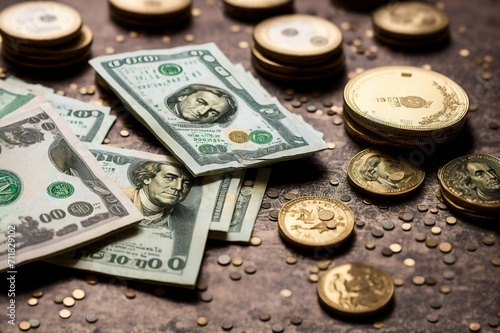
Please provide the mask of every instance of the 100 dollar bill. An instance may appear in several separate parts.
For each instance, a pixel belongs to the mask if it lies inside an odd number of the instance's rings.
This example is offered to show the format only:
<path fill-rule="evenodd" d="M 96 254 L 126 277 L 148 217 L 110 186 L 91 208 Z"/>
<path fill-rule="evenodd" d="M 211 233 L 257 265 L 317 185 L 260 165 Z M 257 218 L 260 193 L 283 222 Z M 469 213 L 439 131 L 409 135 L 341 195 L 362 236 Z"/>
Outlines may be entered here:
<path fill-rule="evenodd" d="M 267 164 L 283 160 L 302 157 L 326 148 L 326 144 L 317 133 L 283 107 L 277 100 L 268 97 L 238 70 L 234 69 L 232 64 L 213 43 L 168 49 L 141 51 L 97 57 L 91 60 L 90 64 L 118 96 L 133 115 L 149 128 L 164 145 L 185 164 L 194 175 L 213 174 L 231 170 Z"/>
<path fill-rule="evenodd" d="M 77 250 L 47 259 L 51 263 L 123 277 L 189 287 L 194 286 L 197 278 L 204 252 L 205 244 L 216 207 L 223 207 L 225 203 L 217 204 L 227 196 L 220 194 L 230 187 L 223 184 L 221 175 L 193 178 L 181 163 L 174 157 L 106 146 L 94 146 L 89 148 L 104 170 L 127 194 L 138 208 L 143 211 L 145 218 L 137 227 L 131 228 Z M 160 209 L 158 214 L 147 214 L 153 200 Z M 163 208 L 153 199 L 146 198 L 165 197 Z M 241 178 L 235 178 L 238 184 Z M 183 189 L 181 182 L 186 182 Z M 172 198 L 177 195 L 177 200 Z"/>
<path fill-rule="evenodd" d="M 143 216 L 124 194 L 102 170 L 84 144 L 77 139 L 68 126 L 57 114 L 50 104 L 46 103 L 34 108 L 0 120 L 0 270 L 10 269 L 28 261 L 45 257 L 93 240 L 142 220 Z"/>

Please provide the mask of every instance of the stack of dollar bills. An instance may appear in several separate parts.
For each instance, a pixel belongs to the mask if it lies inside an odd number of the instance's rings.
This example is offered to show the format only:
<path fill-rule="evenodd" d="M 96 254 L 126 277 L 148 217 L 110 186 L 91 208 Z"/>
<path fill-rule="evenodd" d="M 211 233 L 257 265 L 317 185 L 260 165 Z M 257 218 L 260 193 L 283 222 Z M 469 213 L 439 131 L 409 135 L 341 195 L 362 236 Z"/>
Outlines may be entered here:
<path fill-rule="evenodd" d="M 270 174 L 269 168 L 235 168 L 204 176 L 193 176 L 184 164 L 172 155 L 161 155 L 101 145 L 115 118 L 108 108 L 54 94 L 52 89 L 36 84 L 29 84 L 11 76 L 0 82 L 0 243 L 1 270 L 5 271 L 34 260 L 42 260 L 56 264 L 125 278 L 192 288 L 196 282 L 208 238 L 233 242 L 249 243 Z M 262 98 L 269 95 L 239 66 L 232 69 L 253 87 L 252 95 Z M 301 125 L 321 142 L 319 134 L 297 117 L 291 116 L 289 120 Z M 266 105 L 266 117 L 271 117 L 272 106 Z M 281 112 L 282 108 L 275 100 L 276 110 Z M 237 115 L 245 115 L 238 110 Z"/>

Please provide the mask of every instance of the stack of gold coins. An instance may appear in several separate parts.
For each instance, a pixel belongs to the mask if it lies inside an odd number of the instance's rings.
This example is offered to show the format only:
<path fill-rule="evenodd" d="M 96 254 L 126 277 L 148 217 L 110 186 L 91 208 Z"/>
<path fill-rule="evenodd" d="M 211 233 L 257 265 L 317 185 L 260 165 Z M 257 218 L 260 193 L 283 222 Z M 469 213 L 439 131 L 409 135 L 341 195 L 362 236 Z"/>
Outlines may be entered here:
<path fill-rule="evenodd" d="M 373 315 L 379 313 L 391 303 L 394 293 L 394 284 L 392 278 L 385 272 L 375 267 L 361 263 L 346 263 L 331 268 L 322 275 L 317 284 L 317 293 L 320 304 L 327 310 L 339 315 L 347 317 L 361 317 Z"/>
<path fill-rule="evenodd" d="M 229 16 L 240 20 L 251 21 L 257 21 L 274 16 L 292 13 L 294 10 L 294 0 L 223 0 L 223 5 L 224 13 Z"/>
<path fill-rule="evenodd" d="M 471 154 L 454 159 L 439 169 L 438 174 L 441 195 L 445 203 L 454 211 L 459 215 L 475 220 L 498 220 L 500 211 L 500 158 L 491 155 L 483 154 Z"/>
<path fill-rule="evenodd" d="M 2 54 L 6 61 L 12 64 L 23 68 L 37 70 L 52 70 L 65 69 L 85 62 L 90 56 L 93 37 L 90 28 L 85 26 L 79 13 L 73 8 L 60 2 L 50 1 L 29 1 L 14 4 L 4 9 L 0 14 L 0 33 L 2 37 Z"/>
<path fill-rule="evenodd" d="M 447 14 L 433 5 L 427 3 L 414 1 L 408 2 L 399 2 L 391 3 L 380 8 L 373 12 L 372 17 L 372 21 L 375 33 L 375 37 L 381 42 L 394 46 L 412 48 L 422 48 L 444 44 L 449 38 L 449 20 Z"/>
<path fill-rule="evenodd" d="M 366 195 L 381 198 L 395 198 L 404 197 L 414 193 L 421 187 L 425 177 L 425 173 L 423 169 L 408 162 L 402 155 L 398 155 L 395 151 L 390 151 L 380 148 L 368 148 L 356 154 L 351 160 L 348 166 L 348 179 L 351 185 L 358 191 Z"/>
<path fill-rule="evenodd" d="M 278 217 L 279 231 L 284 240 L 295 246 L 307 249 L 315 249 L 323 247 L 334 247 L 338 246 L 349 239 L 353 232 L 355 221 L 354 213 L 344 204 L 336 199 L 318 196 L 307 196 L 293 199 L 286 204 L 280 209 Z"/>
<path fill-rule="evenodd" d="M 129 27 L 155 29 L 157 28 L 181 26 L 190 20 L 191 16 L 191 12 L 192 0 L 171 0 L 167 1 L 163 0 L 108 0 L 110 14 L 111 18 L 120 24 Z"/>
<path fill-rule="evenodd" d="M 314 16 L 301 14 L 279 16 L 267 19 L 256 25 L 253 32 L 252 63 L 256 71 L 262 75 L 275 80 L 290 82 L 306 82 L 325 79 L 329 78 L 337 74 L 343 69 L 345 64 L 342 43 L 343 39 L 341 31 L 336 25 L 325 19 Z"/>
<path fill-rule="evenodd" d="M 449 78 L 436 72 L 415 67 L 405 66 L 387 66 L 368 70 L 356 76 L 347 83 L 344 90 L 344 111 L 347 132 L 360 142 L 372 142 L 381 145 L 389 145 L 408 148 L 419 147 L 430 143 L 439 144 L 449 141 L 457 137 L 466 120 L 469 103 L 467 95 L 461 87 Z"/>

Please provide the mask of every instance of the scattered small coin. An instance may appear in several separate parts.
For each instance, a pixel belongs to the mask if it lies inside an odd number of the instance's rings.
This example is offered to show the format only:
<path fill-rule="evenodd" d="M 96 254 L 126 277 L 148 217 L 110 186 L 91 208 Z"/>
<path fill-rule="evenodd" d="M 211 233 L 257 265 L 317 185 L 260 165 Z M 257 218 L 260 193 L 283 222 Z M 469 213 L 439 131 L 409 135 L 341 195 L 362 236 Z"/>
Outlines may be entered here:
<path fill-rule="evenodd" d="M 364 227 L 365 225 L 365 221 L 364 221 L 360 219 L 356 219 L 355 224 L 358 227 Z"/>
<path fill-rule="evenodd" d="M 492 316 L 489 316 L 487 319 L 487 324 L 491 327 L 495 328 L 499 326 L 500 326 L 500 319 Z"/>
<path fill-rule="evenodd" d="M 440 210 L 446 210 L 449 208 L 442 202 L 438 202 L 437 204 L 437 208 Z"/>
<path fill-rule="evenodd" d="M 231 272 L 229 276 L 231 280 L 236 281 L 240 280 L 242 276 L 241 275 L 239 272 Z"/>
<path fill-rule="evenodd" d="M 269 202 L 262 202 L 261 207 L 261 208 L 266 209 L 268 209 L 272 207 L 271 203 Z"/>
<path fill-rule="evenodd" d="M 120 136 L 125 137 L 126 137 L 130 136 L 130 132 L 128 130 L 124 129 L 119 132 Z"/>
<path fill-rule="evenodd" d="M 98 318 L 95 312 L 88 312 L 85 316 L 85 320 L 89 323 L 93 323 L 97 322 Z"/>
<path fill-rule="evenodd" d="M 25 331 L 29 330 L 31 327 L 30 322 L 28 321 L 22 321 L 20 322 L 19 322 L 18 326 L 20 330 Z"/>
<path fill-rule="evenodd" d="M 256 266 L 250 265 L 244 268 L 245 273 L 250 274 L 255 274 L 257 270 Z"/>
<path fill-rule="evenodd" d="M 422 276 L 415 276 L 412 278 L 412 282 L 416 285 L 423 285 L 425 282 L 425 278 Z"/>
<path fill-rule="evenodd" d="M 125 292 L 125 297 L 128 299 L 133 299 L 137 296 L 136 295 L 135 291 L 131 289 L 127 289 Z"/>
<path fill-rule="evenodd" d="M 410 258 L 406 258 L 405 260 L 404 258 L 404 265 L 408 267 L 412 267 L 415 266 L 415 262 L 416 263 L 414 259 Z"/>
<path fill-rule="evenodd" d="M 438 300 L 431 300 L 429 304 L 431 308 L 436 309 L 438 309 L 442 307 L 442 303 Z"/>
<path fill-rule="evenodd" d="M 231 258 L 230 256 L 226 254 L 223 254 L 218 257 L 218 263 L 223 266 L 226 266 L 230 264 L 231 262 Z"/>
<path fill-rule="evenodd" d="M 427 204 L 420 204 L 417 206 L 417 210 L 420 212 L 427 212 L 428 210 L 429 209 Z"/>
<path fill-rule="evenodd" d="M 403 223 L 402 225 L 402 229 L 405 231 L 407 231 L 411 230 L 412 226 L 410 223 Z"/>
<path fill-rule="evenodd" d="M 447 216 L 445 220 L 448 225 L 453 225 L 457 223 L 457 219 L 456 218 L 452 216 Z"/>
<path fill-rule="evenodd" d="M 453 248 L 451 244 L 447 242 L 443 242 L 439 244 L 439 250 L 444 253 L 448 253 L 452 251 L 452 247 Z"/>
<path fill-rule="evenodd" d="M 289 255 L 286 259 L 286 263 L 290 265 L 296 264 L 298 260 L 296 256 Z"/>
<path fill-rule="evenodd" d="M 432 286 L 436 284 L 437 282 L 436 278 L 435 278 L 431 276 L 425 278 L 425 283 L 428 285 Z"/>
<path fill-rule="evenodd" d="M 494 257 L 490 259 L 490 262 L 492 265 L 497 267 L 500 266 L 500 257 Z"/>
<path fill-rule="evenodd" d="M 330 185 L 334 186 L 338 186 L 339 184 L 339 180 L 336 178 L 334 178 L 329 181 Z"/>
<path fill-rule="evenodd" d="M 288 289 L 283 289 L 280 291 L 280 295 L 283 297 L 287 298 L 291 296 L 292 295 L 292 291 Z"/>
<path fill-rule="evenodd" d="M 70 317 L 71 315 L 71 311 L 67 309 L 63 309 L 59 311 L 59 315 L 61 318 L 66 319 Z"/>
<path fill-rule="evenodd" d="M 68 307 L 70 307 L 74 305 L 75 303 L 75 299 L 72 297 L 65 297 L 63 301 L 63 304 Z"/>
<path fill-rule="evenodd" d="M 84 298 L 85 296 L 85 292 L 81 289 L 74 289 L 72 293 L 72 297 L 77 300 L 80 300 Z"/>
<path fill-rule="evenodd" d="M 87 284 L 92 285 L 94 285 L 98 283 L 98 277 L 94 275 L 88 275 L 86 278 L 86 280 Z"/>
<path fill-rule="evenodd" d="M 393 251 L 388 247 L 384 247 L 381 252 L 383 256 L 389 257 L 393 255 Z"/>
<path fill-rule="evenodd" d="M 402 246 L 400 244 L 394 243 L 390 245 L 389 248 L 393 253 L 397 253 L 401 252 L 402 248 Z"/>
<path fill-rule="evenodd" d="M 430 236 L 427 236 L 425 242 L 426 246 L 430 248 L 434 248 L 438 246 L 438 239 L 434 237 Z"/>
<path fill-rule="evenodd" d="M 235 266 L 241 266 L 243 263 L 243 259 L 240 257 L 234 257 L 232 260 L 232 264 Z"/>
<path fill-rule="evenodd" d="M 395 286 L 400 287 L 404 285 L 404 280 L 401 278 L 395 278 L 393 281 Z"/>
<path fill-rule="evenodd" d="M 29 321 L 31 328 L 38 328 L 40 325 L 40 320 L 35 318 L 31 318 L 30 320 L 29 318 Z"/>
<path fill-rule="evenodd" d="M 470 323 L 468 327 L 471 332 L 477 332 L 481 330 L 481 326 L 480 324 L 476 322 L 471 322 L 473 323 Z"/>
<path fill-rule="evenodd" d="M 344 194 L 340 196 L 340 200 L 344 202 L 349 202 L 351 200 L 351 196 L 347 195 L 348 194 Z"/>
<path fill-rule="evenodd" d="M 208 319 L 206 317 L 202 316 L 201 316 L 197 318 L 197 324 L 200 326 L 206 326 L 208 323 Z"/>
<path fill-rule="evenodd" d="M 55 295 L 53 299 L 54 303 L 59 304 L 63 303 L 63 301 L 65 297 L 66 296 L 62 295 L 58 294 L 60 295 Z"/>
<path fill-rule="evenodd" d="M 382 230 L 378 229 L 373 229 L 371 233 L 373 237 L 379 238 L 383 237 L 384 233 Z"/>
<path fill-rule="evenodd" d="M 447 294 L 451 292 L 451 288 L 447 285 L 441 285 L 440 288 L 440 292 L 444 294 Z"/>
<path fill-rule="evenodd" d="M 36 306 L 38 303 L 38 299 L 36 298 L 30 298 L 27 303 L 31 306 Z"/>
<path fill-rule="evenodd" d="M 436 226 L 431 228 L 431 233 L 435 235 L 437 235 L 441 234 L 442 229 L 439 227 Z"/>
<path fill-rule="evenodd" d="M 231 321 L 227 321 L 227 320 L 223 322 L 222 321 L 221 328 L 224 330 L 228 331 L 232 329 L 233 327 L 233 323 Z"/>
<path fill-rule="evenodd" d="M 250 240 L 250 244 L 254 246 L 258 246 L 262 244 L 262 239 L 260 237 L 256 236 L 252 236 Z"/>
<path fill-rule="evenodd" d="M 376 248 L 376 243 L 373 241 L 369 241 L 365 244 L 365 248 L 368 250 L 372 250 Z"/>
<path fill-rule="evenodd" d="M 472 252 L 476 251 L 478 248 L 478 244 L 474 241 L 468 241 L 466 244 L 466 250 Z"/>
<path fill-rule="evenodd" d="M 382 321 L 378 321 L 373 323 L 373 327 L 377 329 L 380 329 L 384 327 L 384 322 Z"/>
<path fill-rule="evenodd" d="M 284 331 L 284 327 L 280 324 L 276 323 L 277 324 L 273 324 L 271 327 L 273 333 L 282 333 Z"/>
<path fill-rule="evenodd" d="M 269 213 L 269 219 L 273 221 L 277 221 L 278 219 L 279 214 L 279 210 L 271 210 Z"/>
<path fill-rule="evenodd" d="M 424 242 L 426 240 L 426 236 L 425 233 L 421 232 L 419 232 L 415 234 L 415 240 L 419 242 Z"/>
<path fill-rule="evenodd" d="M 384 230 L 393 230 L 395 228 L 395 224 L 392 221 L 388 220 L 384 222 L 383 222 L 382 226 Z"/>
<path fill-rule="evenodd" d="M 457 259 L 457 257 L 452 254 L 448 254 L 443 257 L 443 260 L 446 264 L 451 265 L 455 263 Z"/>
<path fill-rule="evenodd" d="M 259 320 L 264 321 L 262 322 L 266 322 L 270 320 L 271 319 L 271 315 L 267 313 L 261 313 L 259 316 Z"/>
<path fill-rule="evenodd" d="M 312 266 L 310 267 L 309 268 L 309 272 L 315 274 L 319 273 L 319 268 L 316 266 Z"/>
<path fill-rule="evenodd" d="M 426 218 L 425 217 L 423 221 L 426 226 L 434 226 L 435 224 L 435 219 L 430 217 Z"/>
<path fill-rule="evenodd" d="M 292 315 L 290 318 L 290 323 L 293 325 L 300 325 L 302 322 L 302 318 L 298 315 Z"/>
<path fill-rule="evenodd" d="M 32 296 L 36 298 L 39 298 L 43 296 L 44 294 L 42 290 L 35 290 L 34 292 L 33 290 Z"/>
<path fill-rule="evenodd" d="M 197 281 L 196 287 L 195 285 L 196 290 L 201 291 L 205 291 L 209 288 L 208 287 L 207 283 L 203 282 L 204 281 L 199 281 L 198 283 Z"/>
<path fill-rule="evenodd" d="M 319 281 L 319 275 L 317 274 L 310 274 L 308 278 L 309 281 L 313 283 L 315 283 Z"/>
<path fill-rule="evenodd" d="M 439 321 L 439 317 L 437 313 L 432 313 L 427 315 L 427 321 L 431 323 L 437 323 Z"/>
<path fill-rule="evenodd" d="M 279 191 L 275 190 L 271 190 L 267 192 L 267 196 L 270 198 L 278 198 L 280 193 Z"/>
<path fill-rule="evenodd" d="M 453 271 L 449 270 L 445 270 L 443 273 L 443 277 L 448 280 L 451 280 L 455 278 L 455 273 Z"/>
<path fill-rule="evenodd" d="M 485 237 L 484 235 L 483 242 L 484 244 L 489 246 L 494 245 L 496 240 L 494 235 L 486 235 Z"/>
<path fill-rule="evenodd" d="M 317 265 L 317 267 L 321 270 L 326 270 L 330 265 L 332 261 L 331 259 L 323 259 L 325 260 L 321 260 Z"/>
<path fill-rule="evenodd" d="M 207 292 L 202 292 L 200 295 L 200 299 L 204 302 L 211 302 L 213 299 L 213 297 L 211 293 Z"/>

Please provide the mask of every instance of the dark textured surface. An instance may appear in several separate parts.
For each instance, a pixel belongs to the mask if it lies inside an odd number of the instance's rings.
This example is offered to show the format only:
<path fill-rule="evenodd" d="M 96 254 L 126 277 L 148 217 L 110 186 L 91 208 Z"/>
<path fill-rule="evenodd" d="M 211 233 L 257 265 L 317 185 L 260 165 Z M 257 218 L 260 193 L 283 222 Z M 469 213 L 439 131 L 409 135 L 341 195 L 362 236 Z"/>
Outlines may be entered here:
<path fill-rule="evenodd" d="M 273 324 L 281 324 L 287 332 L 469 332 L 468 323 L 478 322 L 482 332 L 499 332 L 500 328 L 487 325 L 500 315 L 500 268 L 490 264 L 491 258 L 500 256 L 499 223 L 480 223 L 459 219 L 457 225 L 446 225 L 445 218 L 454 214 L 440 209 L 437 214 L 417 212 L 417 204 L 425 203 L 432 207 L 436 205 L 437 168 L 456 156 L 471 153 L 500 154 L 499 131 L 490 128 L 490 122 L 499 122 L 500 2 L 493 0 L 449 0 L 443 2 L 451 20 L 451 43 L 435 51 L 407 53 L 386 49 L 364 33 L 371 28 L 369 14 L 346 11 L 335 7 L 329 1 L 296 0 L 296 13 L 315 14 L 337 23 L 352 22 L 359 28 L 343 32 L 347 41 L 359 36 L 365 46 L 378 45 L 377 59 L 369 60 L 345 45 L 347 69 L 341 78 L 321 87 L 296 88 L 296 97 L 307 96 L 310 100 L 299 108 L 293 108 L 284 100 L 286 85 L 273 83 L 257 75 L 270 94 L 276 96 L 289 108 L 325 134 L 325 141 L 335 143 L 337 148 L 319 153 L 310 158 L 273 165 L 269 188 L 280 192 L 278 199 L 264 198 L 273 208 L 260 211 L 253 233 L 264 241 L 258 247 L 209 241 L 199 279 L 206 283 L 213 298 L 212 302 L 203 302 L 198 291 L 161 287 L 165 292 L 161 297 L 155 289 L 159 286 L 100 275 L 98 285 L 87 285 L 85 272 L 35 262 L 18 268 L 16 287 L 17 322 L 36 317 L 41 323 L 36 332 L 217 332 L 225 320 L 233 323 L 231 332 L 271 332 Z M 409 152 L 422 160 L 427 175 L 421 191 L 404 201 L 391 203 L 387 210 L 363 203 L 363 198 L 347 184 L 346 169 L 350 158 L 362 148 L 346 135 L 342 126 L 334 126 L 326 112 L 307 113 L 306 107 L 311 104 L 326 111 L 322 101 L 330 101 L 340 106 L 348 71 L 387 65 L 406 65 L 421 66 L 425 64 L 450 77 L 462 86 L 479 109 L 469 114 L 467 123 L 457 141 L 441 148 L 431 144 L 424 150 Z M 231 61 L 251 70 L 250 50 L 238 47 L 240 41 L 251 42 L 251 25 L 224 17 L 221 1 L 194 0 L 193 7 L 201 9 L 202 15 L 193 18 L 188 26 L 173 32 L 141 35 L 137 38 L 129 38 L 127 30 L 109 20 L 106 0 L 65 1 L 80 11 L 85 22 L 94 32 L 93 56 L 103 55 L 106 47 L 113 46 L 117 52 L 185 45 L 184 35 L 191 33 L 196 37 L 194 43 L 215 42 Z M 308 281 L 309 268 L 325 258 L 331 258 L 334 265 L 353 261 L 367 263 L 383 269 L 393 278 L 404 279 L 404 286 L 396 288 L 394 302 L 384 313 L 373 318 L 347 320 L 328 314 L 318 304 L 315 284 Z M 299 195 L 323 195 L 337 198 L 346 193 L 353 198 L 348 204 L 364 226 L 355 228 L 355 237 L 335 251 L 300 252 L 282 242 L 277 231 L 277 223 L 268 219 L 269 210 L 280 208 L 286 201 L 284 194 L 291 191 Z M 160 153 L 165 149 L 111 97 L 110 102 L 118 119 L 108 136 L 111 145 Z M 80 72 L 59 78 L 48 74 L 37 77 L 36 73 L 11 71 L 29 82 L 39 82 L 51 87 L 65 90 L 68 96 L 87 101 L 97 100 L 99 95 L 82 95 L 68 86 L 72 82 L 84 87 L 94 83 L 94 71 L 87 65 Z M 419 231 L 431 236 L 430 227 L 422 223 L 425 217 L 433 217 L 443 233 L 435 236 L 440 242 L 447 241 L 453 245 L 452 253 L 457 259 L 453 265 L 445 264 L 443 253 L 414 240 Z M 77 287 L 84 289 L 88 295 L 71 308 L 73 315 L 68 319 L 61 319 L 57 312 L 64 307 L 52 301 L 57 294 L 68 295 Z M 6 309 L 7 287 L 0 294 L 1 307 L 0 330 L 4 332 L 19 332 L 18 328 L 7 324 Z M 239 267 L 217 265 L 219 254 L 242 257 L 245 263 Z M 402 210 L 414 213 L 411 231 L 403 231 L 397 214 Z M 373 237 L 371 231 L 380 228 L 385 220 L 392 220 L 396 226 L 379 238 Z M 393 243 L 401 244 L 403 251 L 385 258 L 380 251 Z M 414 285 L 411 278 L 416 275 L 435 278 L 436 285 Z M 474 59 L 489 54 L 495 58 L 487 70 L 474 63 Z M 31 307 L 26 303 L 36 288 L 45 291 L 37 306 Z M 482 243 L 485 235 L 495 235 L 496 243 L 490 247 Z M 93 324 L 85 322 L 85 315 L 92 311 L 96 313 L 98 321 Z M 478 248 L 474 253 L 464 249 L 468 241 L 477 241 Z M 299 256 L 296 265 L 288 265 L 284 259 L 291 254 Z M 196 323 L 197 316 L 208 317 L 208 325 L 200 328 Z M 303 318 L 300 326 L 291 325 L 290 318 L 296 314 Z M 134 299 L 124 298 L 127 287 L 137 291 Z M 228 277 L 231 272 L 241 272 L 242 280 L 234 281 Z M 405 267 L 404 258 L 415 258 L 415 267 Z M 243 271 L 249 264 L 258 270 L 250 276 Z M 132 135 L 123 139 L 118 133 L 127 127 Z M 365 249 L 367 241 L 375 241 L 376 248 L 370 251 Z M 280 296 L 281 289 L 289 289 L 293 294 L 287 298 Z M 117 34 L 126 35 L 126 42 L 118 43 L 114 39 Z M 470 49 L 470 57 L 459 56 L 459 49 Z M 328 181 L 336 176 L 340 181 L 339 186 L 331 186 Z M 258 319 L 263 311 L 272 318 L 265 322 Z M 485 70 L 494 74 L 489 81 L 481 77 Z M 242 28 L 237 34 L 229 31 L 234 23 Z M 375 321 L 384 321 L 383 329 L 372 328 Z M 447 295 L 439 291 L 445 284 L 452 289 Z M 2 0 L 0 9 L 16 1 Z M 161 37 L 170 35 L 170 44 L 164 44 Z M 437 301 L 442 305 L 438 310 L 430 306 Z M 317 90 L 323 92 L 318 98 L 310 94 Z M 6 274 L 0 274 L 5 286 Z M 444 278 L 452 272 L 454 279 Z"/>

